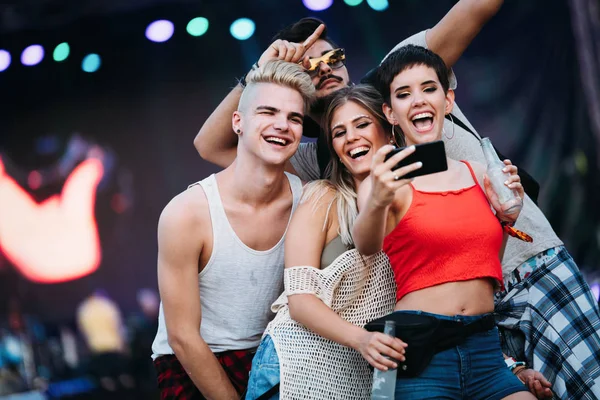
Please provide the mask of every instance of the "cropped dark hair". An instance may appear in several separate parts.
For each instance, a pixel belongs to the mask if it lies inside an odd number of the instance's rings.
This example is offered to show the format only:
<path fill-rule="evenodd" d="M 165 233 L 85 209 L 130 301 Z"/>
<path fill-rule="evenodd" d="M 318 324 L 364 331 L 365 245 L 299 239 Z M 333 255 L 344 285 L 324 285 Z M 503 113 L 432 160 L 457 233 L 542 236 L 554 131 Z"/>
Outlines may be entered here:
<path fill-rule="evenodd" d="M 440 56 L 430 50 L 420 46 L 410 45 L 406 45 L 391 53 L 381 64 L 378 69 L 376 78 L 377 86 L 385 101 L 390 105 L 390 86 L 392 82 L 397 75 L 405 70 L 418 65 L 424 65 L 434 69 L 445 93 L 447 93 L 449 86 L 449 70 Z"/>
<path fill-rule="evenodd" d="M 314 17 L 306 17 L 284 28 L 277 33 L 272 40 L 273 41 L 280 39 L 296 43 L 302 43 L 317 29 L 319 25 L 324 24 L 324 22 Z M 337 44 L 327 36 L 327 28 L 325 28 L 319 38 L 329 43 L 334 48 L 338 48 Z"/>

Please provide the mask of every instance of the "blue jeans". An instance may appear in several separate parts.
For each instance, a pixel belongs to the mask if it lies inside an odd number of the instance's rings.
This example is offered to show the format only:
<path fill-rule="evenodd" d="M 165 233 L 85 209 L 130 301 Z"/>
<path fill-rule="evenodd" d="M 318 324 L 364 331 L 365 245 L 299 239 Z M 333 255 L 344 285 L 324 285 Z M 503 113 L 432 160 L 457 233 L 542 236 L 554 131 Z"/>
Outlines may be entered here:
<path fill-rule="evenodd" d="M 500 343 L 498 329 L 495 327 L 489 331 L 477 333 L 470 336 L 460 345 L 438 353 L 433 358 L 431 362 L 420 376 L 413 378 L 397 378 L 395 395 L 396 399 L 410 400 L 435 399 L 458 399 L 491 400 L 501 399 L 516 392 L 528 391 L 521 381 L 511 373 L 504 363 Z M 414 313 L 432 316 L 439 319 L 461 321 L 467 324 L 479 319 L 483 316 L 465 316 L 459 315 L 452 317 L 418 311 L 396 311 L 406 313 Z"/>
<path fill-rule="evenodd" d="M 245 400 L 255 400 L 280 382 L 280 368 L 279 359 L 273 341 L 269 335 L 265 335 L 261 342 L 253 359 L 250 374 Z M 272 400 L 280 400 L 279 391 L 270 398 Z"/>

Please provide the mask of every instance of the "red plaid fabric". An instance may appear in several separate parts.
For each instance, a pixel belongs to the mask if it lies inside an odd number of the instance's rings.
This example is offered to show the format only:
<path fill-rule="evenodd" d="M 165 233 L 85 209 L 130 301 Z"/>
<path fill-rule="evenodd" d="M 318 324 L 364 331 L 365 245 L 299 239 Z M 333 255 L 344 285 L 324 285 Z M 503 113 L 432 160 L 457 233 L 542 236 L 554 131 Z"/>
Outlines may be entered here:
<path fill-rule="evenodd" d="M 158 386 L 161 400 L 205 400 L 205 398 L 196 387 L 183 367 L 175 355 L 164 355 L 154 359 L 154 364 L 157 372 L 158 382 Z M 246 350 L 239 350 L 235 351 L 228 351 L 214 354 L 225 371 L 234 387 L 240 394 L 244 394 L 246 390 L 254 351 Z"/>

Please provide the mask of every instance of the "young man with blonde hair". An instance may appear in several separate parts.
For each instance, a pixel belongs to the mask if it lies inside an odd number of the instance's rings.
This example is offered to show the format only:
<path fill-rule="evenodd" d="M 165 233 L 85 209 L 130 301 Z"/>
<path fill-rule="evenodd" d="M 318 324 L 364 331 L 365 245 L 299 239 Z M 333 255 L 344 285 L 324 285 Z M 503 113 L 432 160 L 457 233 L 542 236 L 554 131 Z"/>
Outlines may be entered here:
<path fill-rule="evenodd" d="M 162 399 L 238 399 L 245 390 L 253 353 L 267 324 L 273 316 L 269 307 L 283 290 L 283 242 L 288 223 L 301 195 L 302 186 L 299 178 L 284 171 L 286 163 L 296 151 L 302 135 L 303 120 L 314 95 L 314 86 L 302 67 L 296 64 L 278 60 L 268 62 L 250 73 L 237 110 L 233 113 L 231 125 L 238 138 L 237 157 L 229 167 L 191 186 L 172 200 L 162 212 L 158 227 L 158 277 L 161 301 L 158 332 L 152 348 Z"/>

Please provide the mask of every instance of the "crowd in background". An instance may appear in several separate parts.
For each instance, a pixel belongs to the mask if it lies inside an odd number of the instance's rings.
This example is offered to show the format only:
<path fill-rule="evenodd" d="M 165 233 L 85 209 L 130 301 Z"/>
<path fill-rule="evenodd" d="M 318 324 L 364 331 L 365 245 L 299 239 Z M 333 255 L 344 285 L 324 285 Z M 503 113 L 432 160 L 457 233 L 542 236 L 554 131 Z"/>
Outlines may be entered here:
<path fill-rule="evenodd" d="M 150 289 L 140 289 L 137 294 L 138 311 L 123 315 L 119 306 L 103 290 L 97 290 L 80 303 L 72 319 L 61 321 L 44 321 L 38 316 L 23 314 L 16 298 L 10 302 L 8 314 L 0 321 L 0 396 L 26 392 L 40 392 L 51 398 L 79 398 L 106 397 L 152 399 L 156 390 L 156 378 L 150 357 L 150 348 L 157 328 L 159 301 L 157 291 Z"/>

